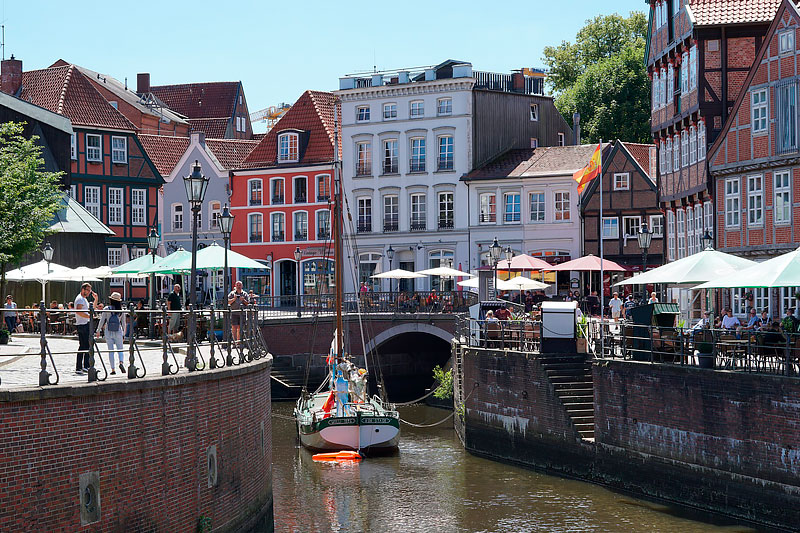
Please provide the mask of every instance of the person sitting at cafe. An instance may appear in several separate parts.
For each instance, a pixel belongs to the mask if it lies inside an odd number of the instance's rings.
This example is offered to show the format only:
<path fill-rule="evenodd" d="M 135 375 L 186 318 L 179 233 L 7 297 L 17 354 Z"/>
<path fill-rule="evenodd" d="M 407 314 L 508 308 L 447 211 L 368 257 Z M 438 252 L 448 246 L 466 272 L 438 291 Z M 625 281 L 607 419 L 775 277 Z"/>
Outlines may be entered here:
<path fill-rule="evenodd" d="M 760 319 L 760 323 L 757 329 L 760 330 L 764 329 L 770 326 L 770 325 L 772 321 L 770 317 L 769 316 L 769 312 L 765 309 L 764 309 L 761 314 Z"/>
<path fill-rule="evenodd" d="M 694 330 L 698 330 L 708 328 L 710 325 L 710 315 L 708 311 L 703 311 L 703 317 L 691 328 Z"/>
<path fill-rule="evenodd" d="M 511 318 L 511 314 L 509 310 L 504 306 L 499 307 L 494 314 L 499 320 L 507 320 Z"/>
<path fill-rule="evenodd" d="M 786 311 L 786 315 L 781 322 L 781 327 L 784 332 L 789 333 L 793 333 L 797 332 L 798 326 L 798 319 L 794 315 L 794 308 L 788 308 Z"/>
<path fill-rule="evenodd" d="M 757 314 L 757 310 L 754 308 L 750 308 L 748 315 L 748 321 L 746 325 L 741 328 L 744 330 L 753 331 L 757 331 L 761 326 L 761 317 Z"/>
<path fill-rule="evenodd" d="M 486 314 L 486 323 L 491 322 L 496 323 L 498 322 L 498 318 L 497 318 L 492 310 L 488 310 Z"/>
<path fill-rule="evenodd" d="M 731 308 L 726 308 L 724 317 L 722 319 L 721 325 L 723 329 L 732 330 L 736 330 L 741 327 L 741 323 L 737 317 L 733 316 Z"/>

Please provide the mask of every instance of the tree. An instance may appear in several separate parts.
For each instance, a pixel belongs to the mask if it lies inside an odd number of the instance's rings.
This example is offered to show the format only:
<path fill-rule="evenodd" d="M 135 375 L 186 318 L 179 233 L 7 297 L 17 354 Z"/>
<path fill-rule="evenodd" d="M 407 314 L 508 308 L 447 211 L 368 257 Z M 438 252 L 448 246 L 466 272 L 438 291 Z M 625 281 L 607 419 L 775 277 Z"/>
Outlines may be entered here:
<path fill-rule="evenodd" d="M 36 135 L 27 140 L 23 135 L 23 124 L 9 122 L 0 124 L 0 294 L 5 294 L 5 276 L 8 265 L 17 263 L 25 256 L 38 248 L 48 233 L 48 225 L 61 205 L 64 194 L 57 188 L 62 173 L 45 172 L 41 149 L 36 143 Z"/>
<path fill-rule="evenodd" d="M 651 142 L 649 124 L 650 111 L 649 100 L 650 84 L 643 65 L 647 24 L 645 14 L 633 11 L 627 19 L 617 14 L 593 18 L 578 32 L 575 43 L 563 42 L 558 47 L 545 47 L 543 59 L 549 70 L 548 82 L 555 95 L 555 105 L 570 125 L 574 111 L 581 113 L 581 139 L 589 142 L 617 138 L 633 142 Z"/>

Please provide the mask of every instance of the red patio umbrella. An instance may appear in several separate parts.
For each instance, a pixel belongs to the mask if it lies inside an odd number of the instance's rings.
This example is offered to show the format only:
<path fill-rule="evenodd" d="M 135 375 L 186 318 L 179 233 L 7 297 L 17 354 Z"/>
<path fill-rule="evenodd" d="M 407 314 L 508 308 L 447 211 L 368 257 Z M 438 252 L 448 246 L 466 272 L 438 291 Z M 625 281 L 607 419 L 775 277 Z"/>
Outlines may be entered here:
<path fill-rule="evenodd" d="M 548 268 L 548 270 L 555 271 L 601 271 L 600 261 L 602 260 L 598 257 L 591 254 L 586 256 L 573 260 Z M 627 271 L 628 269 L 608 259 L 603 259 L 603 263 L 602 270 L 607 271 Z"/>
<path fill-rule="evenodd" d="M 502 260 L 497 263 L 497 270 L 524 271 L 553 270 L 550 264 L 542 260 L 526 254 L 522 254 L 512 258 L 510 262 L 506 260 Z"/>

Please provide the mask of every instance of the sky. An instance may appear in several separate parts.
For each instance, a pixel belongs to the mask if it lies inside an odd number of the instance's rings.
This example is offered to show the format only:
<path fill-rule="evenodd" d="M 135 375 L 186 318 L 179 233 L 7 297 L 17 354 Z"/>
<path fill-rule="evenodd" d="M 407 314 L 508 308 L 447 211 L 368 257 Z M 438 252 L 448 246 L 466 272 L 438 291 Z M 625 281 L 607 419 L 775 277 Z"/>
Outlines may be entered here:
<path fill-rule="evenodd" d="M 280 2 L 231 0 L 225 1 L 142 0 L 124 3 L 102 1 L 0 0 L 5 36 L 5 58 L 12 54 L 23 61 L 23 70 L 46 68 L 59 58 L 117 78 L 135 89 L 137 72 L 150 72 L 152 85 L 210 81 L 242 81 L 250 112 L 284 102 L 293 103 L 305 89 L 336 90 L 339 76 L 356 72 L 396 69 L 432 65 L 449 58 L 471 62 L 476 70 L 506 73 L 522 67 L 542 67 L 542 48 L 572 39 L 588 18 L 616 12 L 626 16 L 630 11 L 647 9 L 646 0 L 617 0 L 608 3 L 595 0 L 464 0 L 453 2 L 407 0 L 403 2 L 325 2 L 314 0 Z"/>

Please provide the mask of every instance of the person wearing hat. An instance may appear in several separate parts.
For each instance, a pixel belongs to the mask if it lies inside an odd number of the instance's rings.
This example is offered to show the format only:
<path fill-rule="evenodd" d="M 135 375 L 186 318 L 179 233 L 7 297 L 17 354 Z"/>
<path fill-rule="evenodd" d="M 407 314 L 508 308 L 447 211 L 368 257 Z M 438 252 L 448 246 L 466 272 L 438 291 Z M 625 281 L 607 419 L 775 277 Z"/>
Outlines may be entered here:
<path fill-rule="evenodd" d="M 109 364 L 111 368 L 111 375 L 116 374 L 114 359 L 115 351 L 118 355 L 119 363 L 119 367 L 122 373 L 125 374 L 123 344 L 123 335 L 126 330 L 127 320 L 126 314 L 122 309 L 122 298 L 119 292 L 113 292 L 110 296 L 109 303 L 104 308 L 99 320 L 95 336 L 99 337 L 102 332 L 107 344 L 108 350 Z"/>

